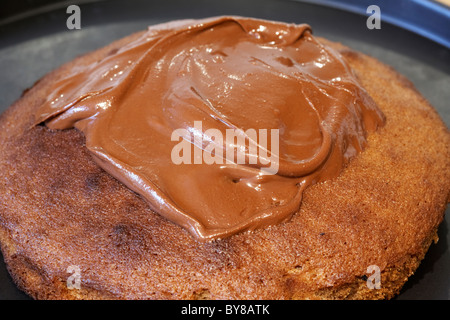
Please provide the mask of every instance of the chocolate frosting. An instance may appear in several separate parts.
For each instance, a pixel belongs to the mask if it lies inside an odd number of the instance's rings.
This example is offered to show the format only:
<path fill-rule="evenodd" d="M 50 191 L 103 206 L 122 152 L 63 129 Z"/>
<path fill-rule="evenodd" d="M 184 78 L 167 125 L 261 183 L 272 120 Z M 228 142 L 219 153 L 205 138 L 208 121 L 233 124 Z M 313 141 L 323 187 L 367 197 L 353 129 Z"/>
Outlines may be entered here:
<path fill-rule="evenodd" d="M 138 38 L 93 64 L 73 68 L 67 77 L 53 84 L 52 93 L 37 112 L 35 124 L 45 123 L 48 128 L 56 130 L 78 128 L 86 136 L 86 146 L 99 166 L 144 198 L 155 212 L 187 229 L 197 240 L 205 241 L 223 238 L 242 231 L 265 227 L 287 220 L 300 209 L 303 192 L 307 186 L 336 177 L 350 159 L 363 150 L 368 134 L 384 123 L 384 116 L 340 55 L 314 38 L 308 25 L 289 24 L 249 18 L 224 16 L 200 20 L 185 20 L 153 26 Z M 235 140 L 226 140 L 230 132 L 236 135 Z"/>

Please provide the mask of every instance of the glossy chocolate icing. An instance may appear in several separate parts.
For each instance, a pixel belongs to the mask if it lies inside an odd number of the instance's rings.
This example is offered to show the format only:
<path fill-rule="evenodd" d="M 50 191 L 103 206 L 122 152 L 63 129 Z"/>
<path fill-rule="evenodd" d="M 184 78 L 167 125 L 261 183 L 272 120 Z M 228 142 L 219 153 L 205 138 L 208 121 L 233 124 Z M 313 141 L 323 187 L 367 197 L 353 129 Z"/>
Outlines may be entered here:
<path fill-rule="evenodd" d="M 185 20 L 151 27 L 138 38 L 93 64 L 72 69 L 67 77 L 54 84 L 52 93 L 36 114 L 36 124 L 44 122 L 48 128 L 56 130 L 76 128 L 84 132 L 87 147 L 96 162 L 106 171 L 146 199 L 154 211 L 185 228 L 200 242 L 227 237 L 235 233 L 273 225 L 288 219 L 299 210 L 304 189 L 309 185 L 336 177 L 350 159 L 363 150 L 368 134 L 384 123 L 384 116 L 340 55 L 314 38 L 308 25 L 297 25 L 249 18 L 224 16 L 200 20 Z M 192 147 L 190 156 L 183 148 L 183 156 L 193 159 L 190 163 L 173 161 L 173 152 L 184 143 Z M 279 135 L 276 142 L 270 134 L 265 146 L 260 136 L 250 137 L 249 132 L 261 133 L 261 130 L 277 131 Z M 226 133 L 231 129 L 249 143 L 245 146 L 225 140 Z M 225 158 L 225 151 L 235 147 L 243 152 L 245 163 L 237 161 L 237 155 Z M 276 165 L 276 171 L 269 171 L 262 150 Z M 225 142 L 210 134 L 211 132 L 222 133 Z M 180 129 L 182 133 L 174 138 L 173 133 Z"/>

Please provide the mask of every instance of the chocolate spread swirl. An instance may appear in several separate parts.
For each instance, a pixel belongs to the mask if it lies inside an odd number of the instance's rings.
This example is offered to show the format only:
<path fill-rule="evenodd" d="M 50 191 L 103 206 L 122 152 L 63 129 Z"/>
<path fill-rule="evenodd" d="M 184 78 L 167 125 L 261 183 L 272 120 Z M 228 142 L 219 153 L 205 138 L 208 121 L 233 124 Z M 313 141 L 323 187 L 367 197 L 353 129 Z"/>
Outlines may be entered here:
<path fill-rule="evenodd" d="M 350 159 L 363 150 L 368 134 L 384 123 L 384 116 L 360 84 L 350 68 L 339 54 L 313 37 L 309 25 L 288 24 L 249 18 L 224 16 L 200 20 L 187 20 L 153 26 L 140 36 L 99 61 L 86 66 L 74 67 L 67 77 L 53 84 L 52 93 L 37 112 L 36 124 L 44 122 L 48 128 L 55 130 L 75 128 L 84 132 L 86 146 L 99 166 L 144 198 L 155 212 L 188 230 L 197 240 L 206 241 L 227 237 L 238 232 L 269 226 L 286 220 L 299 211 L 303 192 L 307 186 L 336 177 Z M 245 146 L 224 138 L 231 129 L 249 143 Z M 249 132 L 257 133 L 278 131 L 278 136 L 250 137 Z M 224 150 L 236 147 L 236 154 L 225 159 Z M 173 161 L 174 150 L 185 159 L 193 161 Z M 268 171 L 268 157 L 276 164 L 275 171 Z M 245 161 L 236 162 L 239 149 Z M 219 140 L 218 133 L 223 134 L 223 141 Z M 191 147 L 189 154 L 186 145 Z"/>

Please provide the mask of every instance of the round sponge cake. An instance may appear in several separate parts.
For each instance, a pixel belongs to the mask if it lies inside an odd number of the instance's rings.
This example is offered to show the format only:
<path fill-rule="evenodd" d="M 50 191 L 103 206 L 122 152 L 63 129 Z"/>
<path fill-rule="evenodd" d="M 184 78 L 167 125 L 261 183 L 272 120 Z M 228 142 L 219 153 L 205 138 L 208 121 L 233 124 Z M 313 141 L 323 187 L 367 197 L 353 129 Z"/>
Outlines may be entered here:
<path fill-rule="evenodd" d="M 34 114 L 49 94 L 50 84 L 63 78 L 72 69 L 101 59 L 142 34 L 137 33 L 96 51 L 75 59 L 44 77 L 0 117 L 0 244 L 9 271 L 17 286 L 36 299 L 389 299 L 395 296 L 417 268 L 433 241 L 437 241 L 437 228 L 443 220 L 450 193 L 450 134 L 437 113 L 407 79 L 379 61 L 339 44 L 320 39 L 324 43 L 339 51 L 386 117 L 386 125 L 368 137 L 368 144 L 364 151 L 352 160 L 337 178 L 306 188 L 300 210 L 287 222 L 211 242 L 199 243 L 184 229 L 153 212 L 142 198 L 101 169 L 93 160 L 86 148 L 83 134 L 76 129 L 52 130 L 43 125 L 34 126 Z M 70 286 L 78 281 L 79 286 Z"/>

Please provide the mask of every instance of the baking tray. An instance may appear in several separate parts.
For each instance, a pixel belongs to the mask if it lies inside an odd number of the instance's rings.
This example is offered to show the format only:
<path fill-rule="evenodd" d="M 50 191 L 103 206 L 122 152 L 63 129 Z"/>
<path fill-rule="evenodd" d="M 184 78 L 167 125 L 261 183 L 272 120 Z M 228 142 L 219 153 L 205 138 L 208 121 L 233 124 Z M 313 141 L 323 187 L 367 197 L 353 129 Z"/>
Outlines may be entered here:
<path fill-rule="evenodd" d="M 25 89 L 29 88 L 46 73 L 82 54 L 103 46 L 115 40 L 153 24 L 181 18 L 198 18 L 221 15 L 237 15 L 290 22 L 311 24 L 315 34 L 344 44 L 374 57 L 390 65 L 410 79 L 437 110 L 449 127 L 450 121 L 450 51 L 448 47 L 450 25 L 448 8 L 433 2 L 414 0 L 403 4 L 402 10 L 397 12 L 387 1 L 376 1 L 381 10 L 381 29 L 368 30 L 367 26 L 366 1 L 326 1 L 315 3 L 308 1 L 231 0 L 225 1 L 198 0 L 192 1 L 168 1 L 160 2 L 144 1 L 105 0 L 101 1 L 20 1 L 0 5 L 0 113 L 17 100 Z M 445 220 L 438 230 L 440 241 L 431 247 L 420 267 L 406 284 L 397 300 L 450 300 L 450 257 L 448 232 L 450 224 L 448 208 Z M 0 299 L 17 300 L 31 299 L 14 285 L 0 256 Z M 66 7 L 71 4 L 77 4 L 81 10 L 81 29 L 69 30 L 66 25 L 67 18 Z M 425 5 L 428 11 L 422 22 L 415 15 L 418 6 Z M 429 19 L 440 22 L 430 29 Z M 409 11 L 412 23 L 407 23 Z"/>

